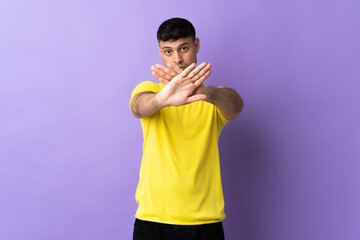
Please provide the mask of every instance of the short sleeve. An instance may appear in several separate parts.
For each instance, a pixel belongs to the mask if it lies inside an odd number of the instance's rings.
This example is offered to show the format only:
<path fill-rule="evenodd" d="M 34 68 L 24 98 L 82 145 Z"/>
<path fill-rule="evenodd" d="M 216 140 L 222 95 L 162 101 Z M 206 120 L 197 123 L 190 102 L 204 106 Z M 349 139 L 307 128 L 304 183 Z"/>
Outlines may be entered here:
<path fill-rule="evenodd" d="M 225 124 L 229 122 L 230 120 L 225 119 L 222 115 L 219 109 L 215 106 L 217 114 L 218 121 L 220 124 L 221 129 L 224 125 L 225 127 Z"/>
<path fill-rule="evenodd" d="M 129 103 L 131 107 L 131 102 L 134 96 L 139 93 L 144 92 L 159 92 L 157 84 L 154 83 L 150 81 L 146 81 L 137 85 L 132 92 L 131 97 Z"/>

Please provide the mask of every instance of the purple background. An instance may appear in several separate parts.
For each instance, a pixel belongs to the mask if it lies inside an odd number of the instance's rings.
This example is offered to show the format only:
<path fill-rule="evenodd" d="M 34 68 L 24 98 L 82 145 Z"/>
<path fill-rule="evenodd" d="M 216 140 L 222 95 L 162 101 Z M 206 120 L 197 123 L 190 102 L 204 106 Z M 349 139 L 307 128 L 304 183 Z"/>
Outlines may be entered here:
<path fill-rule="evenodd" d="M 1 0 L 0 8 L 0 239 L 9 240 L 68 240 L 131 239 L 136 208 L 135 194 L 142 151 L 142 135 L 140 122 L 131 115 L 128 104 L 131 91 L 140 81 L 153 80 L 149 66 L 161 62 L 156 45 L 156 31 L 161 21 L 177 16 L 188 18 L 195 25 L 201 44 L 198 60 L 213 63 L 213 73 L 207 81 L 209 85 L 232 87 L 240 93 L 245 102 L 245 107 L 240 117 L 226 126 L 220 140 L 222 172 L 227 217 L 224 226 L 227 239 L 268 240 L 341 239 L 360 240 L 360 107 L 359 81 L 360 69 L 360 1 L 354 0 L 322 1 L 318 0 L 272 1 L 166 1 L 160 0 L 144 3 L 140 1 L 35 1 Z"/>

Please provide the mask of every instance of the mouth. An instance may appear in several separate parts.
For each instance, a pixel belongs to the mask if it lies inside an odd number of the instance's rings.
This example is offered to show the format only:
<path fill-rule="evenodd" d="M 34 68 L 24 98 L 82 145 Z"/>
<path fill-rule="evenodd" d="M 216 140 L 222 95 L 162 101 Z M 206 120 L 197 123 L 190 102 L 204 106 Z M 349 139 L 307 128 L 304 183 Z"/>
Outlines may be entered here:
<path fill-rule="evenodd" d="M 182 66 L 178 66 L 179 68 L 183 70 L 186 69 L 186 66 L 180 65 Z"/>

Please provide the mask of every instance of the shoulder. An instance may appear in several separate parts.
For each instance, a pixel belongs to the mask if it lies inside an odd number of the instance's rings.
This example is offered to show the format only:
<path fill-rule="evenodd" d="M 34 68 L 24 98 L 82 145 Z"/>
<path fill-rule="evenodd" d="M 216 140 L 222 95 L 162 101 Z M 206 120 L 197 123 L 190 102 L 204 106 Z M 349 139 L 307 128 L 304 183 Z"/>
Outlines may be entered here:
<path fill-rule="evenodd" d="M 137 94 L 143 92 L 160 92 L 163 87 L 163 84 L 160 83 L 158 84 L 155 83 L 150 81 L 145 81 L 140 83 L 134 88 L 133 92 L 132 90 L 131 98 Z"/>
<path fill-rule="evenodd" d="M 151 90 L 156 90 L 158 84 L 155 83 L 151 81 L 146 81 L 142 82 L 137 85 L 136 86 L 134 89 L 134 90 L 139 89 L 143 89 L 143 88 Z"/>

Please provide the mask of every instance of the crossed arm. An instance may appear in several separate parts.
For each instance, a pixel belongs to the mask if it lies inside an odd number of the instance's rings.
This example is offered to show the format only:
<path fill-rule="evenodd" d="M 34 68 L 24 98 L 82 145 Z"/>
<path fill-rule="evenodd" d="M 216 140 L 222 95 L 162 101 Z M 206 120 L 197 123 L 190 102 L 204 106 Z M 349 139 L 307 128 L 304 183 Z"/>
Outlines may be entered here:
<path fill-rule="evenodd" d="M 212 103 L 220 110 L 220 112 L 225 119 L 230 120 L 235 119 L 240 113 L 243 107 L 243 102 L 240 96 L 233 90 L 229 88 L 218 88 L 203 84 L 206 79 L 211 73 L 211 64 L 202 63 L 196 67 L 194 62 L 183 71 L 178 68 L 171 69 L 160 65 L 152 66 L 152 75 L 166 86 L 158 93 L 150 92 L 144 92 L 136 94 L 131 102 L 131 111 L 135 117 L 140 118 L 149 117 L 161 109 L 168 106 L 179 106 L 202 100 Z"/>

